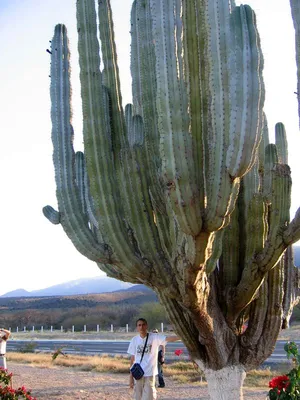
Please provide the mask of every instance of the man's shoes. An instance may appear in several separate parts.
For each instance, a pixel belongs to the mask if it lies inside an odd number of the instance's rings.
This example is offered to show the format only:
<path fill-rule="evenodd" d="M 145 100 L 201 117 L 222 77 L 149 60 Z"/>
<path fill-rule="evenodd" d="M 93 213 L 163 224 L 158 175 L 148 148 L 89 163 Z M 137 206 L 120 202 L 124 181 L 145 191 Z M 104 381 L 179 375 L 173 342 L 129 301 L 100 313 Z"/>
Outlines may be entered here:
<path fill-rule="evenodd" d="M 166 386 L 164 385 L 158 385 L 158 388 L 164 388 Z"/>

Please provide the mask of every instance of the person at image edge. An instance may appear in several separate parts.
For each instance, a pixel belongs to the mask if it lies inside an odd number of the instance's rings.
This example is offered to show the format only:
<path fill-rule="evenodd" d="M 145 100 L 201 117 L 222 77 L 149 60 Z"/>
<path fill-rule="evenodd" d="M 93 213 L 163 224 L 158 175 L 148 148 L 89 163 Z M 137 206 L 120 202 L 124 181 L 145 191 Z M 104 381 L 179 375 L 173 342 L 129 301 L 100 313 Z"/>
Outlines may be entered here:
<path fill-rule="evenodd" d="M 9 332 L 11 331 L 1 328 L 0 329 L 0 368 L 2 368 L 7 369 L 6 358 L 6 347 L 7 341 L 11 333 Z"/>

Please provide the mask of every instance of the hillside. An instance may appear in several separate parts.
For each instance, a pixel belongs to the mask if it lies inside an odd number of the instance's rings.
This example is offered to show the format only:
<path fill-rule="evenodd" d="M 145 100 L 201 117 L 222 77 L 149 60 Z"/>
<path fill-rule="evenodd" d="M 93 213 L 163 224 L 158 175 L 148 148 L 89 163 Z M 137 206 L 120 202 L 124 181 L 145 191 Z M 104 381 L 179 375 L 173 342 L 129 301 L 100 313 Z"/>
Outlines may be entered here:
<path fill-rule="evenodd" d="M 17 328 L 21 330 L 26 326 L 29 330 L 34 325 L 38 330 L 42 325 L 45 329 L 49 329 L 52 325 L 56 330 L 63 326 L 65 330 L 70 330 L 74 325 L 76 330 L 82 330 L 83 325 L 87 325 L 90 329 L 94 329 L 98 324 L 106 330 L 113 324 L 118 327 L 123 327 L 127 324 L 134 326 L 134 321 L 141 314 L 145 315 L 144 306 L 152 314 L 153 309 L 157 314 L 157 307 L 161 315 L 161 307 L 158 303 L 156 294 L 150 289 L 142 285 L 136 285 L 136 289 L 134 292 L 131 287 L 127 290 L 123 290 L 109 293 L 79 295 L 61 296 L 23 297 L 4 297 L 0 298 L 0 326 L 10 327 L 15 332 Z M 164 320 L 159 317 L 162 322 Z"/>
<path fill-rule="evenodd" d="M 33 310 L 66 309 L 82 307 L 90 308 L 100 306 L 110 307 L 113 306 L 136 304 L 141 304 L 147 302 L 157 301 L 156 294 L 150 289 L 142 285 L 137 285 L 137 290 L 132 289 L 113 292 L 108 293 L 80 295 L 60 296 L 27 297 L 4 297 L 0 298 L 0 306 L 1 312 L 14 312 L 18 310 Z"/>

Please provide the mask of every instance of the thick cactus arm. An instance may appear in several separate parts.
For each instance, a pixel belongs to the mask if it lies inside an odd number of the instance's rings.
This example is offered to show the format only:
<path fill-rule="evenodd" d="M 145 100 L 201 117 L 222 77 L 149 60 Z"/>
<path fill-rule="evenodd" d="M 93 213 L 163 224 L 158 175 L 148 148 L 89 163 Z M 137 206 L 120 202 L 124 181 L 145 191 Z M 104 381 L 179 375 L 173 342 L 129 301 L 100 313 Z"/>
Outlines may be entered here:
<path fill-rule="evenodd" d="M 130 60 L 131 60 L 130 66 L 132 78 L 132 88 L 133 102 L 135 107 L 135 111 L 137 115 L 142 115 L 142 100 L 141 75 L 141 67 L 140 62 L 138 42 L 139 31 L 139 17 L 141 18 L 143 17 L 137 14 L 137 5 L 141 3 L 134 0 L 131 10 L 131 56 Z M 144 26 L 145 27 L 146 18 L 143 18 Z"/>
<path fill-rule="evenodd" d="M 66 29 L 63 25 L 56 25 L 52 44 L 51 67 L 51 86 L 50 90 L 52 106 L 51 110 L 53 153 L 53 158 L 55 169 L 55 175 L 57 190 L 57 198 L 60 215 L 60 222 L 69 237 L 75 246 L 80 252 L 91 260 L 98 261 L 102 259 L 107 260 L 109 257 L 106 248 L 103 244 L 99 244 L 93 234 L 89 229 L 86 217 L 82 212 L 78 190 L 76 186 L 75 155 L 73 148 L 73 129 L 71 123 L 71 108 L 70 104 L 71 94 L 71 89 L 69 77 L 69 53 Z"/>
<path fill-rule="evenodd" d="M 229 226 L 225 228 L 223 240 L 223 247 L 221 256 L 219 262 L 219 280 L 223 296 L 227 297 L 230 292 L 237 284 L 239 280 L 240 276 L 240 271 L 239 267 L 240 263 L 240 254 L 239 250 L 241 246 L 240 241 L 242 237 L 241 232 L 241 228 L 239 222 L 240 217 L 238 211 L 239 205 L 237 205 L 235 209 L 231 215 L 231 220 Z M 231 268 L 226 267 L 230 264 Z"/>
<path fill-rule="evenodd" d="M 184 232 L 195 236 L 200 232 L 202 220 L 198 200 L 199 196 L 196 182 L 195 169 L 192 151 L 193 147 L 192 139 L 189 129 L 189 117 L 187 111 L 187 94 L 186 89 L 181 83 L 184 78 L 181 63 L 177 61 L 179 56 L 176 50 L 182 46 L 177 41 L 175 20 L 181 11 L 180 4 L 176 1 L 168 1 L 163 3 L 157 0 L 151 0 L 152 32 L 155 46 L 157 90 L 156 97 L 159 130 L 161 141 L 161 153 L 163 173 L 173 209 Z"/>
<path fill-rule="evenodd" d="M 278 162 L 281 164 L 288 164 L 288 145 L 286 135 L 286 131 L 284 125 L 281 123 L 277 123 L 275 126 L 275 141 L 278 154 Z"/>
<path fill-rule="evenodd" d="M 298 82 L 297 89 L 298 106 L 299 122 L 299 127 L 300 125 L 300 5 L 298 0 L 290 0 L 292 16 L 294 24 L 295 32 L 295 46 L 296 52 L 297 74 Z"/>
<path fill-rule="evenodd" d="M 235 73 L 230 74 L 232 81 L 232 111 L 230 141 L 229 148 L 227 154 L 227 166 L 231 176 L 243 176 L 253 164 L 255 160 L 255 154 L 260 142 L 263 119 L 264 87 L 262 75 L 263 63 L 263 58 L 260 43 L 260 39 L 257 30 L 255 14 L 249 6 L 241 6 L 234 9 L 231 16 L 231 23 L 233 31 L 232 43 L 234 50 L 230 57 L 230 67 Z M 239 67 L 243 64 L 243 68 Z"/>
<path fill-rule="evenodd" d="M 244 349 L 246 350 L 243 355 L 242 361 L 244 365 L 247 365 L 247 362 L 249 355 L 251 358 L 252 354 L 251 348 L 252 346 L 257 344 L 262 334 L 263 330 L 263 324 L 260 322 L 265 320 L 268 309 L 268 283 L 265 279 L 259 289 L 257 299 L 250 305 L 250 309 L 247 329 L 241 337 L 241 343 Z M 247 347 L 250 347 L 249 351 L 248 352 Z"/>
<path fill-rule="evenodd" d="M 144 144 L 145 148 L 144 155 L 147 171 L 147 179 L 152 206 L 160 236 L 162 245 L 167 253 L 171 252 L 170 230 L 174 230 L 174 219 L 169 217 L 167 210 L 165 195 L 165 184 L 160 173 L 161 169 L 161 161 L 159 155 L 159 137 L 156 106 L 156 82 L 154 45 L 152 37 L 152 21 L 150 11 L 150 2 L 133 2 L 131 14 L 131 64 L 132 84 L 133 106 L 134 114 L 141 115 L 143 119 L 144 133 Z M 130 127 L 128 127 L 128 135 L 130 131 Z"/>
<path fill-rule="evenodd" d="M 84 165 L 84 154 L 81 152 L 76 152 L 75 157 L 76 178 L 76 184 L 78 188 L 79 196 L 81 202 L 82 208 L 82 212 L 85 213 L 86 211 L 85 196 L 84 175 L 85 166 Z"/>
<path fill-rule="evenodd" d="M 283 310 L 283 320 L 282 329 L 285 329 L 289 327 L 289 322 L 294 306 L 299 302 L 300 298 L 300 275 L 299 268 L 295 267 L 294 262 L 293 246 L 289 246 L 286 250 L 283 257 L 284 267 L 284 282 L 283 289 L 284 287 Z"/>
<path fill-rule="evenodd" d="M 262 188 L 263 194 L 268 205 L 269 203 L 270 205 L 272 194 L 272 182 L 273 172 L 274 165 L 278 163 L 278 156 L 277 147 L 273 144 L 268 144 L 265 149 L 265 157 L 263 169 L 263 184 Z"/>
<path fill-rule="evenodd" d="M 201 208 L 204 209 L 206 204 L 205 199 L 205 180 L 204 165 L 206 160 L 205 156 L 204 141 L 208 115 L 207 110 L 209 106 L 208 101 L 208 97 L 204 95 L 206 88 L 204 83 L 206 76 L 205 62 L 207 62 L 208 56 L 203 45 L 200 45 L 203 41 L 202 35 L 199 35 L 201 28 L 201 23 L 203 16 L 200 9 L 196 8 L 194 0 L 187 2 L 183 2 L 183 21 L 179 20 L 180 29 L 176 29 L 178 37 L 177 42 L 180 43 L 179 37 L 183 32 L 184 38 L 183 49 L 178 49 L 178 53 L 183 52 L 184 60 L 184 66 L 186 77 L 186 83 L 189 94 L 189 103 L 191 118 L 191 133 L 194 139 L 193 154 L 195 161 L 197 182 L 199 186 L 199 200 Z"/>
<path fill-rule="evenodd" d="M 255 345 L 257 352 L 254 357 L 253 351 L 250 350 L 247 355 L 243 360 L 248 371 L 256 364 L 257 360 L 261 363 L 270 356 L 273 350 L 272 344 L 275 342 L 281 328 L 282 314 L 282 308 L 278 305 L 282 304 L 283 298 L 283 291 L 278 289 L 278 287 L 282 287 L 284 279 L 284 272 L 283 263 L 280 261 L 278 266 L 270 271 L 266 277 L 267 283 L 267 297 L 265 298 L 267 309 L 267 311 L 264 315 L 264 319 L 260 318 L 260 323 L 264 326 L 261 332 L 259 339 Z"/>
<path fill-rule="evenodd" d="M 89 227 L 97 236 L 99 242 L 106 242 L 100 234 L 99 236 L 99 226 L 95 212 L 93 200 L 90 194 L 88 177 L 85 164 L 84 153 L 79 151 L 75 153 L 76 167 L 76 184 L 78 188 L 80 196 L 80 199 L 82 207 L 82 212 L 86 214 L 88 218 L 89 222 Z"/>
<path fill-rule="evenodd" d="M 264 247 L 254 258 L 250 259 L 243 272 L 241 280 L 236 289 L 235 297 L 233 301 L 233 309 L 232 314 L 234 319 L 240 311 L 244 309 L 252 300 L 254 296 L 261 284 L 267 272 L 271 270 L 277 264 L 278 260 L 287 246 L 284 242 L 284 232 L 287 228 L 289 217 L 288 212 L 290 200 L 290 194 L 291 184 L 289 167 L 285 165 L 281 165 L 277 164 L 272 173 L 272 195 L 269 218 L 269 229 L 267 239 Z"/>
<path fill-rule="evenodd" d="M 288 227 L 283 234 L 284 242 L 287 246 L 297 242 L 300 238 L 300 208 L 298 208 L 294 218 L 291 222 Z"/>
<path fill-rule="evenodd" d="M 99 45 L 97 37 L 97 29 L 95 5 L 93 0 L 77 0 L 77 7 L 78 44 L 80 71 L 82 105 L 83 115 L 83 128 L 86 162 L 92 195 L 99 222 L 100 229 L 107 236 L 114 253 L 118 255 L 118 262 L 122 262 L 122 265 L 133 265 L 135 269 L 141 268 L 141 262 L 136 258 L 128 240 L 126 229 L 122 221 L 122 207 L 119 190 L 113 181 L 116 170 L 112 149 L 114 141 L 112 135 L 109 99 L 109 95 L 102 85 L 102 78 L 100 70 L 100 64 Z M 116 135 L 122 135 L 122 132 L 112 132 Z"/>
<path fill-rule="evenodd" d="M 114 139 L 115 153 L 118 154 L 118 151 L 121 147 L 125 137 L 125 124 L 122 103 L 119 74 L 117 59 L 116 48 L 114 38 L 114 33 L 112 17 L 112 12 L 110 2 L 106 0 L 100 0 L 98 3 L 99 27 L 102 53 L 104 68 L 102 74 L 102 82 L 109 90 L 111 105 L 111 118 L 112 134 Z"/>
<path fill-rule="evenodd" d="M 207 66 L 203 65 L 206 70 L 204 73 L 206 76 L 206 85 L 203 92 L 203 105 L 208 101 L 208 106 L 204 111 L 207 122 L 204 128 L 205 170 L 207 194 L 206 202 L 205 225 L 209 231 L 219 229 L 224 226 L 225 219 L 227 212 L 228 202 L 232 192 L 232 185 L 234 181 L 229 175 L 226 169 L 226 151 L 228 147 L 229 139 L 230 107 L 230 84 L 228 72 L 230 33 L 229 26 L 230 6 L 229 2 L 215 0 L 203 2 L 204 7 L 201 24 L 205 46 L 204 55 L 207 56 L 207 61 L 203 60 L 203 64 L 207 62 Z"/>

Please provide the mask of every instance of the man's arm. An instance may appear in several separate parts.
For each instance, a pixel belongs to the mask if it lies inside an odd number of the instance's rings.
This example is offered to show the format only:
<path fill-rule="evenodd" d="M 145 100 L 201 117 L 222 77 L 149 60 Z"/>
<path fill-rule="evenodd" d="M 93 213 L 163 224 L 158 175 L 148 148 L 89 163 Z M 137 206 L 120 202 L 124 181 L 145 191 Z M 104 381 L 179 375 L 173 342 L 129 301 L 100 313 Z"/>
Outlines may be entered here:
<path fill-rule="evenodd" d="M 129 387 L 132 388 L 134 387 L 134 380 L 131 372 L 130 371 Z M 135 356 L 133 355 L 131 355 L 130 360 L 130 369 L 131 367 L 134 363 L 135 359 Z"/>
<path fill-rule="evenodd" d="M 181 340 L 180 337 L 176 336 L 169 336 L 171 337 L 166 337 L 165 342 L 166 340 L 166 343 L 179 341 Z"/>
<path fill-rule="evenodd" d="M 161 348 L 161 363 L 163 364 L 165 361 L 165 345 L 162 345 Z"/>
<path fill-rule="evenodd" d="M 3 339 L 6 340 L 8 339 L 11 334 L 12 333 L 8 330 L 2 328 L 1 327 L 0 332 L 4 332 L 5 334 L 5 336 L 3 336 Z"/>

